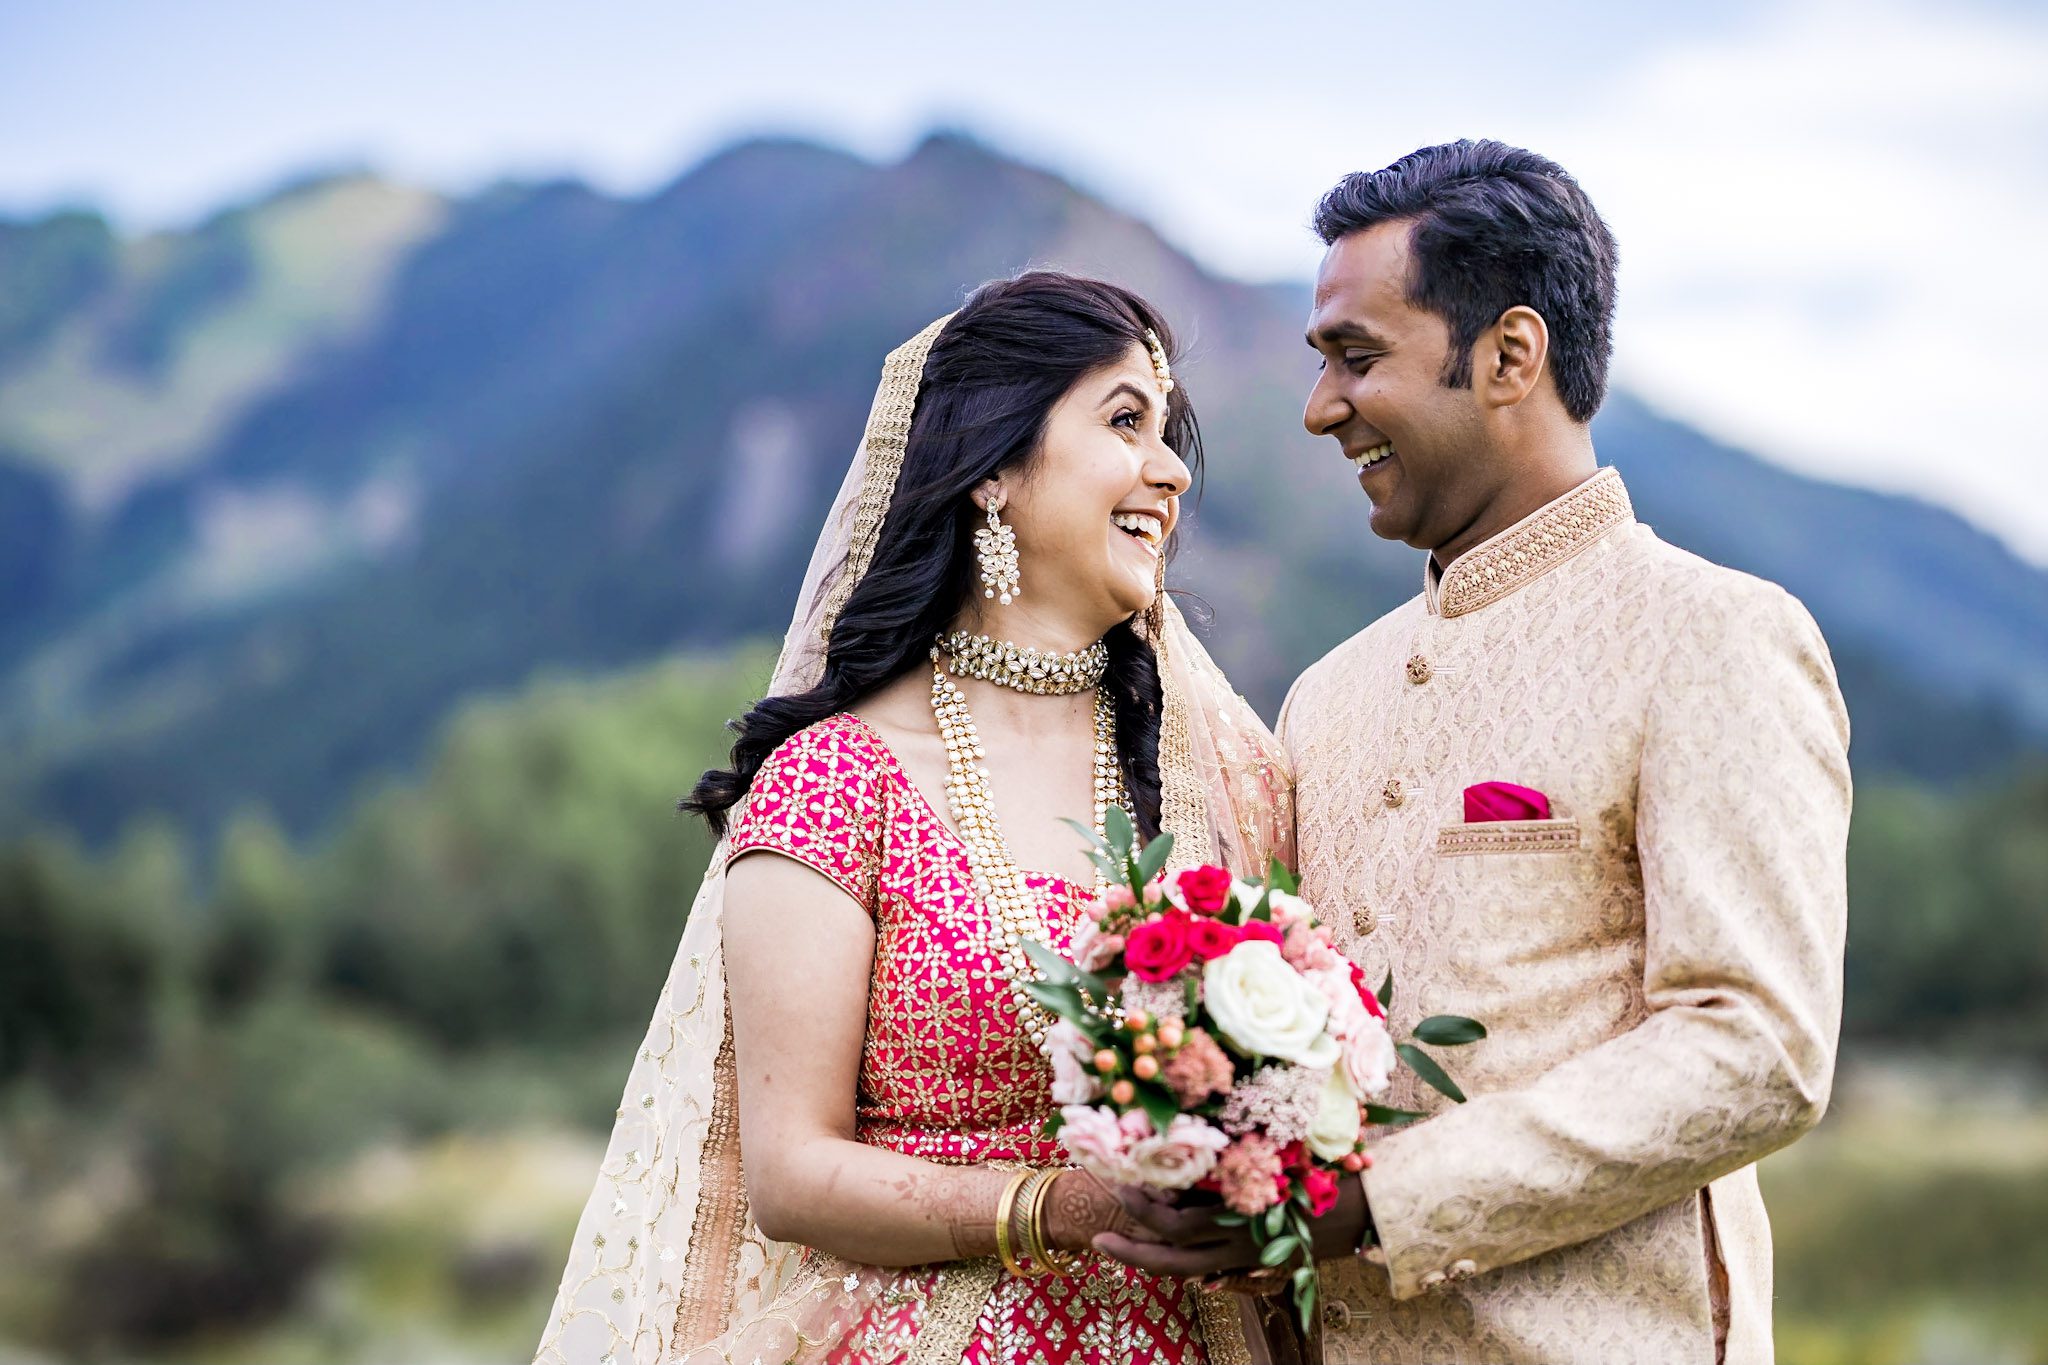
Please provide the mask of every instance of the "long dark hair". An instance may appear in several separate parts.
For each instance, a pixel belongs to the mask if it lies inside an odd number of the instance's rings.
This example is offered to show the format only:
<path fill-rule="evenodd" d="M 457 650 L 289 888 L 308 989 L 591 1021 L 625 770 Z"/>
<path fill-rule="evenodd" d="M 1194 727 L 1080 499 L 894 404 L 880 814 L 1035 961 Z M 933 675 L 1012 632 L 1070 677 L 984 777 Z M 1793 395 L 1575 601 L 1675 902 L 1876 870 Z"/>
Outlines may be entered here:
<path fill-rule="evenodd" d="M 971 534 L 981 515 L 969 496 L 985 480 L 1035 459 L 1049 413 L 1083 376 L 1119 360 L 1152 329 L 1172 357 L 1176 346 L 1165 320 L 1139 295 L 1110 283 L 1056 272 L 1033 271 L 981 286 L 939 333 L 926 359 L 901 471 L 867 572 L 854 588 L 829 636 L 821 681 L 807 692 L 763 699 L 731 726 L 737 736 L 729 768 L 708 770 L 679 808 L 702 816 L 722 836 L 730 808 L 745 795 L 766 758 L 796 732 L 851 707 L 926 660 L 931 641 L 954 619 L 976 583 Z M 1161 794 L 1157 756 L 1162 688 L 1152 647 L 1135 631 L 1118 627 L 1107 636 L 1110 657 L 1103 683 L 1115 705 L 1120 762 L 1138 826 L 1148 837 L 1159 832 Z M 1198 425 L 1181 384 L 1169 397 L 1165 441 L 1198 473 L 1201 455 Z"/>

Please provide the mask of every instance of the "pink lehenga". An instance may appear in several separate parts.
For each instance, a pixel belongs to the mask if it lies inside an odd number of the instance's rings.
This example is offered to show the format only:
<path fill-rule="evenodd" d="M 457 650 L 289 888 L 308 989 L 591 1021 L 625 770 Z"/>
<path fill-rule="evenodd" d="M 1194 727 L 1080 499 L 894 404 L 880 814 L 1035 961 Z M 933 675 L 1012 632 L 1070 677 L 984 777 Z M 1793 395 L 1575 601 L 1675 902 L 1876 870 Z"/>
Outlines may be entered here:
<path fill-rule="evenodd" d="M 1065 1154 L 1038 1131 L 1050 1111 L 1049 1072 L 1018 1024 L 1015 987 L 993 945 L 994 919 L 976 900 L 966 850 L 870 727 L 844 714 L 801 731 L 772 755 L 734 815 L 693 906 L 667 983 L 635 1063 L 537 1355 L 547 1365 L 1174 1365 L 1244 1365 L 1251 1359 L 1239 1300 L 1094 1259 L 1074 1278 L 1016 1279 L 990 1257 L 910 1268 L 866 1266 L 764 1237 L 749 1215 L 738 1137 L 737 1086 L 720 935 L 725 867 L 740 854 L 767 850 L 805 862 L 853 895 L 875 917 L 876 953 L 857 1096 L 857 1140 L 937 1163 L 1057 1164 Z M 1216 861 L 1256 877 L 1272 855 L 1292 862 L 1291 788 L 1277 744 L 1167 603 L 1137 623 L 1160 659 L 1162 825 L 1176 836 L 1169 869 Z M 831 623 L 866 565 L 891 497 L 927 349 L 946 318 L 890 355 L 862 443 L 813 560 L 770 692 L 793 693 L 816 681 Z M 1034 873 L 1050 944 L 1065 946 L 1086 888 Z"/>

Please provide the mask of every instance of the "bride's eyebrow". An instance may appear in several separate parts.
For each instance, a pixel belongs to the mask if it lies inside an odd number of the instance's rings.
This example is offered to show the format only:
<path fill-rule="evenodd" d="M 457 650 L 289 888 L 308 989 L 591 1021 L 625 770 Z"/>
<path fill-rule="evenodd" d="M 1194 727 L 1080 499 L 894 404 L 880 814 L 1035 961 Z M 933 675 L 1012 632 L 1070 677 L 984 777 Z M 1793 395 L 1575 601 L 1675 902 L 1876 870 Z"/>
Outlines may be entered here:
<path fill-rule="evenodd" d="M 1135 384 L 1127 380 L 1121 382 L 1102 399 L 1099 406 L 1106 407 L 1119 397 L 1126 395 L 1136 401 L 1139 406 L 1149 413 L 1152 406 L 1150 396 L 1146 394 Z"/>

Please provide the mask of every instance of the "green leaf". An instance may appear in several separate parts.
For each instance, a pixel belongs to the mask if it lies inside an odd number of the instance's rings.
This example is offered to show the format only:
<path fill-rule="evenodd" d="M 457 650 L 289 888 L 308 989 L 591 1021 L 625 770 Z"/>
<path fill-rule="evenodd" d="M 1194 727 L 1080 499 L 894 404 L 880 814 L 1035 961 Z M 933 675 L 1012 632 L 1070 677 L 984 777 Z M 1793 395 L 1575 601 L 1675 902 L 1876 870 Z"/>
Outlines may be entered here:
<path fill-rule="evenodd" d="M 1466 1102 L 1466 1097 L 1462 1091 L 1436 1061 L 1418 1048 L 1408 1044 L 1398 1044 L 1396 1050 L 1402 1060 L 1425 1082 L 1454 1101 L 1461 1103 Z"/>
<path fill-rule="evenodd" d="M 1286 1235 L 1266 1243 L 1260 1253 L 1260 1265 L 1268 1267 L 1278 1266 L 1291 1257 L 1300 1245 L 1299 1241 L 1292 1235 Z"/>
<path fill-rule="evenodd" d="M 1269 1239 L 1279 1235 L 1285 1223 L 1286 1208 L 1284 1204 L 1275 1204 L 1265 1211 L 1261 1217 L 1260 1232 L 1263 1238 Z"/>
<path fill-rule="evenodd" d="M 1246 1215 L 1233 1210 L 1220 1213 L 1215 1215 L 1213 1220 L 1217 1226 L 1228 1227 L 1235 1227 L 1247 1225 L 1252 1221 L 1250 1217 Z"/>
<path fill-rule="evenodd" d="M 1486 1028 L 1476 1021 L 1462 1016 L 1436 1015 L 1422 1020 L 1414 1029 L 1413 1036 L 1419 1042 L 1436 1046 L 1459 1046 L 1479 1041 L 1487 1036 Z"/>
<path fill-rule="evenodd" d="M 1270 888 L 1264 890 L 1258 900 L 1250 911 L 1243 916 L 1242 922 L 1251 922 L 1256 921 L 1271 922 L 1272 918 L 1270 903 Z"/>
<path fill-rule="evenodd" d="M 1041 982 L 1027 982 L 1024 987 L 1025 993 L 1046 1009 L 1062 1019 L 1079 1024 L 1091 1013 L 1090 1006 L 1082 999 L 1078 987 Z"/>
<path fill-rule="evenodd" d="M 1089 992 L 1098 998 L 1107 997 L 1109 987 L 1101 978 L 1086 971 L 1039 940 L 1025 940 L 1022 946 L 1027 957 L 1042 974 L 1045 984 L 1072 986 Z"/>
<path fill-rule="evenodd" d="M 1046 1120 L 1039 1130 L 1039 1137 L 1047 1139 L 1054 1139 L 1062 1127 L 1063 1121 L 1060 1115 L 1056 1113 Z"/>
<path fill-rule="evenodd" d="M 1089 826 L 1077 820 L 1062 817 L 1061 823 L 1066 824 L 1080 834 L 1091 850 L 1107 855 L 1112 852 L 1110 845 Z"/>
<path fill-rule="evenodd" d="M 1366 1104 L 1367 1122 L 1374 1125 L 1387 1126 L 1401 1126 L 1421 1120 L 1429 1116 L 1424 1112 L 1371 1104 Z"/>
<path fill-rule="evenodd" d="M 1267 879 L 1272 888 L 1290 895 L 1298 893 L 1298 881 L 1288 868 L 1276 856 L 1271 859 Z"/>
<path fill-rule="evenodd" d="M 1137 1101 L 1159 1133 L 1164 1133 L 1179 1112 L 1178 1098 L 1168 1089 L 1158 1082 L 1140 1082 L 1136 1083 Z"/>
<path fill-rule="evenodd" d="M 1128 856 L 1136 841 L 1136 830 L 1129 814 L 1120 806 L 1112 804 L 1107 809 L 1104 821 L 1104 830 L 1111 853 L 1120 861 Z"/>
<path fill-rule="evenodd" d="M 1384 1010 L 1390 1008 L 1393 993 L 1394 977 L 1390 967 L 1386 978 L 1376 994 L 1377 999 Z"/>
<path fill-rule="evenodd" d="M 1163 832 L 1147 844 L 1137 861 L 1135 891 L 1153 880 L 1164 867 L 1173 847 L 1175 837 L 1169 832 Z"/>
<path fill-rule="evenodd" d="M 1318 1295 L 1318 1284 L 1315 1271 L 1312 1266 L 1296 1272 L 1293 1283 L 1292 1298 L 1298 1321 L 1304 1335 L 1312 1335 Z"/>

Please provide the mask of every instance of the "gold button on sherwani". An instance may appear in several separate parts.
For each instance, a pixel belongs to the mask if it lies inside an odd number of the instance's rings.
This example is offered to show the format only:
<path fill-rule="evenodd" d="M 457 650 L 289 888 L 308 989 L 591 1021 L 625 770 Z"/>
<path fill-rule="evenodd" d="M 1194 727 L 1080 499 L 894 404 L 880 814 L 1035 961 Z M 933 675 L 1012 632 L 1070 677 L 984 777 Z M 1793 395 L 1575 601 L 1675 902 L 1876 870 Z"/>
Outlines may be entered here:
<path fill-rule="evenodd" d="M 1491 1031 L 1481 1044 L 1435 1050 L 1471 1099 L 1454 1106 L 1404 1075 L 1383 1102 L 1432 1113 L 1425 1123 L 1378 1135 L 1364 1185 L 1386 1264 L 1355 1257 L 1323 1263 L 1325 1293 L 1354 1309 L 1324 1336 L 1329 1364 L 1635 1362 L 1675 1365 L 1770 1361 L 1771 1251 L 1752 1163 L 1811 1127 L 1829 1097 L 1839 1019 L 1848 813 L 1847 721 L 1826 646 L 1806 611 L 1781 589 L 1671 547 L 1635 519 L 1619 475 L 1607 470 L 1455 561 L 1411 600 L 1330 653 L 1295 684 L 1279 725 L 1295 766 L 1301 889 L 1336 927 L 1378 921 L 1343 944 L 1374 983 L 1392 971 L 1397 1036 L 1431 1014 L 1471 1015 Z M 1467 824 L 1463 790 L 1495 780 L 1545 794 L 1547 817 Z"/>

